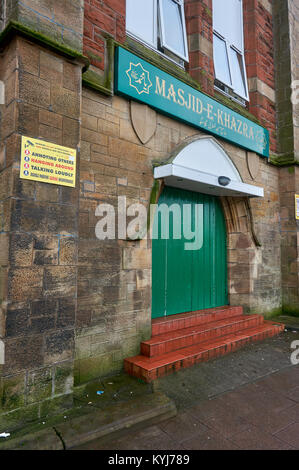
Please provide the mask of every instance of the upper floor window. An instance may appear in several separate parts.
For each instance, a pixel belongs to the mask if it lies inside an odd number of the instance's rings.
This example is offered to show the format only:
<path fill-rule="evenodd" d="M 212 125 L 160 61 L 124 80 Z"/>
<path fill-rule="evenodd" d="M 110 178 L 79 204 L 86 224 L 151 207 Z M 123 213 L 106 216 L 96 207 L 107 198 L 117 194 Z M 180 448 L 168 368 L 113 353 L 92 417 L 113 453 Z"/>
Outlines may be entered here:
<path fill-rule="evenodd" d="M 214 34 L 213 41 L 215 77 L 215 86 L 228 93 L 237 99 L 248 100 L 248 90 L 244 54 L 243 21 L 243 9 L 242 0 L 213 0 L 213 24 Z"/>
<path fill-rule="evenodd" d="M 178 58 L 188 62 L 188 52 L 183 0 L 126 0 L 126 31 L 150 46 L 168 55 L 173 58 Z"/>

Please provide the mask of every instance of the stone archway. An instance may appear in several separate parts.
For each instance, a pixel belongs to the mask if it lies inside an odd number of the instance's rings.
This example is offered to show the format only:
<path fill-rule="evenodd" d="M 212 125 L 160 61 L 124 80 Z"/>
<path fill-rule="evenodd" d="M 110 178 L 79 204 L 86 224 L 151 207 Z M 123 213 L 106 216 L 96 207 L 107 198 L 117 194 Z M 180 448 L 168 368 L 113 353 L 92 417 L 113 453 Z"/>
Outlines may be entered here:
<path fill-rule="evenodd" d="M 254 281 L 257 276 L 257 268 L 259 256 L 258 248 L 260 244 L 255 233 L 249 196 L 254 197 L 263 197 L 263 189 L 243 183 L 239 172 L 229 155 L 219 143 L 212 137 L 189 138 L 175 150 L 167 161 L 155 168 L 155 178 L 161 181 L 162 185 L 168 185 L 219 196 L 223 209 L 227 230 L 227 253 L 228 289 L 229 301 L 231 305 L 242 305 L 249 312 Z M 229 176 L 230 183 L 224 187 L 219 184 L 219 176 Z"/>
<path fill-rule="evenodd" d="M 228 271 L 228 285 L 229 303 L 232 305 L 242 305 L 245 310 L 250 310 L 251 296 L 253 292 L 253 281 L 257 274 L 258 248 L 260 244 L 255 233 L 254 228 L 250 204 L 247 197 L 220 197 L 225 218 L 227 230 L 227 238 L 228 244 L 227 249 Z"/>

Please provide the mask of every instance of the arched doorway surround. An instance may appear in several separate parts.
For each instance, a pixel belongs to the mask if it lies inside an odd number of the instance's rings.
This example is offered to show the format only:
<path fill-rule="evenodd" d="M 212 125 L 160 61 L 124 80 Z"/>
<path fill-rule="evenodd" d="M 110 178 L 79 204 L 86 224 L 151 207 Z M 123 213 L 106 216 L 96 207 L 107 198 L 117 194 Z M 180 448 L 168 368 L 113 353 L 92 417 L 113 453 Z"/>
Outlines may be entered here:
<path fill-rule="evenodd" d="M 164 186 L 168 186 L 194 192 L 218 197 L 223 209 L 227 235 L 227 279 L 228 301 L 231 305 L 242 304 L 247 309 L 250 305 L 250 296 L 253 284 L 253 266 L 259 244 L 255 234 L 250 204 L 250 197 L 263 197 L 264 193 L 263 188 L 244 183 L 236 167 L 223 147 L 212 137 L 189 139 L 179 146 L 166 162 L 155 167 L 154 172 L 155 179 L 160 181 L 160 195 Z"/>

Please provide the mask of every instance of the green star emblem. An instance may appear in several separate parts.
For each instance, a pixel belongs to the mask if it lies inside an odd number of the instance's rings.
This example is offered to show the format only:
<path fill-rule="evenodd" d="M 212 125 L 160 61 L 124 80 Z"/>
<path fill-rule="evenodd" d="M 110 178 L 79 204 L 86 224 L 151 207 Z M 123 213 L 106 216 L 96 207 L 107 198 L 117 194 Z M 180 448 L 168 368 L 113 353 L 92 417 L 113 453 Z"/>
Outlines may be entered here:
<path fill-rule="evenodd" d="M 150 79 L 149 72 L 143 68 L 143 67 L 140 63 L 136 64 L 130 63 L 130 68 L 126 71 L 127 75 L 129 78 L 130 82 L 130 86 L 136 89 L 139 95 L 140 94 L 145 93 L 149 94 L 149 90 L 152 85 L 152 83 Z"/>

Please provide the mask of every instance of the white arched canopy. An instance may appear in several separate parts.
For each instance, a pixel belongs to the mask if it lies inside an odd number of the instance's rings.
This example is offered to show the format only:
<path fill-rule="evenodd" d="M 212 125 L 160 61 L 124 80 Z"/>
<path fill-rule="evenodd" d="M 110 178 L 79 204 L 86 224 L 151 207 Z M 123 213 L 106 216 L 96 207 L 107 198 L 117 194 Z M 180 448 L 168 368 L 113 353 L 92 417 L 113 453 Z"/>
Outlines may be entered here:
<path fill-rule="evenodd" d="M 264 197 L 264 192 L 263 188 L 243 183 L 238 171 L 225 151 L 213 138 L 201 138 L 186 145 L 175 157 L 170 163 L 156 167 L 154 171 L 154 175 L 155 179 L 164 179 L 166 185 L 197 192 L 220 196 L 238 196 L 245 195 L 253 197 Z M 219 177 L 226 177 L 227 186 L 223 186 L 219 181 Z"/>

